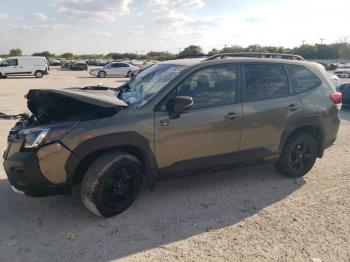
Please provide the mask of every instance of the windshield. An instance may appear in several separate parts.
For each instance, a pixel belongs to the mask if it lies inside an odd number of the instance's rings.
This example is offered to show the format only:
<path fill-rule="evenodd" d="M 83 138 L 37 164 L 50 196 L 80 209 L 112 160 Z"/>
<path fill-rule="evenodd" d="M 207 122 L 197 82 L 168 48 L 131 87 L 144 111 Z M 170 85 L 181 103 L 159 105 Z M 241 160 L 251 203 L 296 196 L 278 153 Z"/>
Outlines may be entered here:
<path fill-rule="evenodd" d="M 166 85 L 173 79 L 183 70 L 188 67 L 182 65 L 168 64 L 159 64 L 151 67 L 142 72 L 138 75 L 132 80 L 128 84 L 128 88 L 124 89 L 119 95 L 121 99 L 122 99 L 131 105 L 137 105 L 141 106 L 147 102 L 152 98 Z"/>

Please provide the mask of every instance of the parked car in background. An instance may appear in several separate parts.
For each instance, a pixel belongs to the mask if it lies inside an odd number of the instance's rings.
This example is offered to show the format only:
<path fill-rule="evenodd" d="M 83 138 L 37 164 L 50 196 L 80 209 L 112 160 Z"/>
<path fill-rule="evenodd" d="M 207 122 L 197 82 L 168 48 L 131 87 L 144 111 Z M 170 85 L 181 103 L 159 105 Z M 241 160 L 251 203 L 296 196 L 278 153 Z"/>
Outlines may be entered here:
<path fill-rule="evenodd" d="M 70 67 L 70 69 L 75 70 L 88 70 L 88 64 L 84 61 L 75 61 L 77 62 L 73 62 Z"/>
<path fill-rule="evenodd" d="M 60 66 L 61 65 L 61 61 L 57 59 L 49 58 L 48 61 L 49 65 L 52 66 Z"/>
<path fill-rule="evenodd" d="M 96 76 L 102 78 L 110 76 L 127 77 L 131 77 L 133 72 L 139 69 L 139 68 L 128 63 L 120 62 L 113 62 L 101 68 L 95 68 L 90 70 L 89 73 L 94 76 Z"/>
<path fill-rule="evenodd" d="M 134 77 L 136 76 L 145 70 L 154 65 L 156 64 L 153 63 L 144 63 L 140 65 L 138 65 L 138 68 L 140 69 L 133 71 L 131 76 Z"/>
<path fill-rule="evenodd" d="M 343 78 L 349 78 L 350 76 L 350 64 L 341 64 L 343 65 L 338 65 L 336 70 L 334 72 L 338 77 Z"/>
<path fill-rule="evenodd" d="M 341 85 L 337 88 L 338 91 L 342 93 L 342 101 L 343 105 L 350 106 L 350 83 L 345 83 Z"/>
<path fill-rule="evenodd" d="M 34 76 L 37 78 L 42 78 L 43 76 L 48 74 L 49 66 L 47 61 L 45 57 L 27 56 L 19 56 L 17 57 L 9 57 L 4 60 L 0 63 L 0 77 L 5 78 L 9 76 L 15 76 L 13 75 L 20 76 L 25 75 L 30 76 Z"/>
<path fill-rule="evenodd" d="M 336 89 L 337 88 L 341 85 L 341 81 L 339 77 L 338 76 L 333 74 L 329 74 L 329 78 L 334 85 Z"/>

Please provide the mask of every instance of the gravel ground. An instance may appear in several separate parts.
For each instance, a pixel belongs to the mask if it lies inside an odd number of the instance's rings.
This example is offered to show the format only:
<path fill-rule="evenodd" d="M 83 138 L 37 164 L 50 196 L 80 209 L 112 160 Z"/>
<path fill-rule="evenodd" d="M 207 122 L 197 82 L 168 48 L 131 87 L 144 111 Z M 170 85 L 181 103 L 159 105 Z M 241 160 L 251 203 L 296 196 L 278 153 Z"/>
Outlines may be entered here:
<path fill-rule="evenodd" d="M 341 113 L 342 121 L 336 145 L 327 150 L 323 159 L 319 159 L 311 172 L 303 178 L 295 179 L 287 179 L 279 175 L 271 165 L 259 166 L 220 172 L 214 174 L 180 178 L 158 184 L 155 192 L 150 192 L 145 188 L 131 208 L 120 215 L 110 219 L 100 219 L 89 213 L 79 201 L 79 188 L 75 189 L 73 196 L 59 196 L 38 199 L 26 197 L 12 192 L 2 166 L 0 171 L 0 261 L 102 261 L 120 259 L 127 261 L 140 261 L 144 260 L 159 261 L 240 261 L 350 261 L 350 110 L 343 109 Z M 11 113 L 18 113 L 26 110 L 24 96 L 30 88 L 61 88 L 73 86 L 82 86 L 104 82 L 106 86 L 118 86 L 126 80 L 115 78 L 99 79 L 89 77 L 86 72 L 72 72 L 54 70 L 44 79 L 24 78 L 0 79 L 0 112 Z M 0 120 L 0 152 L 4 150 L 8 131 L 15 121 Z"/>

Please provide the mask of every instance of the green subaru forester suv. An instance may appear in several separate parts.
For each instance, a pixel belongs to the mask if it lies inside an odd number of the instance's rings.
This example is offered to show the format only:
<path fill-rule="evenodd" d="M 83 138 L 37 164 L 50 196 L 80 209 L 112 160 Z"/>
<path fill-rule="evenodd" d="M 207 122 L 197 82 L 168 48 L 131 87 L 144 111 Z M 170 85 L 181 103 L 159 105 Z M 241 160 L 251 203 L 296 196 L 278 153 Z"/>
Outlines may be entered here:
<path fill-rule="evenodd" d="M 44 196 L 70 193 L 73 185 L 81 183 L 81 198 L 85 206 L 96 215 L 107 217 L 113 216 L 127 209 L 135 199 L 144 180 L 152 190 L 158 180 L 171 176 L 245 165 L 272 162 L 280 173 L 292 177 L 304 176 L 313 166 L 317 157 L 322 157 L 325 149 L 333 144 L 336 139 L 340 122 L 338 114 L 342 98 L 329 81 L 325 71 L 316 63 L 284 59 L 235 57 L 227 54 L 206 59 L 201 58 L 175 60 L 159 63 L 147 69 L 119 88 L 110 88 L 99 86 L 58 90 L 30 90 L 26 97 L 31 115 L 23 118 L 12 128 L 8 137 L 8 146 L 4 154 L 4 166 L 10 182 L 15 191 L 31 196 Z"/>

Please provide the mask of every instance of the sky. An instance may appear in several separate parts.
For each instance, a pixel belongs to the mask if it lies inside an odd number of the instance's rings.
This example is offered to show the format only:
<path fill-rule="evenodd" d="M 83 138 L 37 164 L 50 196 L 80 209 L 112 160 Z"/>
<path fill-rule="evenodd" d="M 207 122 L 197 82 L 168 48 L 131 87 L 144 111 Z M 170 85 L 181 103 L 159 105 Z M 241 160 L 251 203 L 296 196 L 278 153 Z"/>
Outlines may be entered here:
<path fill-rule="evenodd" d="M 217 48 L 234 45 L 246 46 L 254 44 L 292 47 L 299 46 L 304 39 L 309 44 L 319 43 L 322 37 L 325 43 L 331 43 L 344 39 L 350 39 L 350 0 L 317 1 L 311 0 L 160 0 L 25 0 L 0 0 L 0 53 L 8 53 L 11 48 L 20 48 L 24 54 L 31 54 L 35 52 L 48 51 L 60 54 L 66 52 L 81 54 L 120 52 L 133 52 L 141 54 L 151 51 L 167 51 L 175 53 L 192 44 L 199 45 L 206 51 Z"/>

